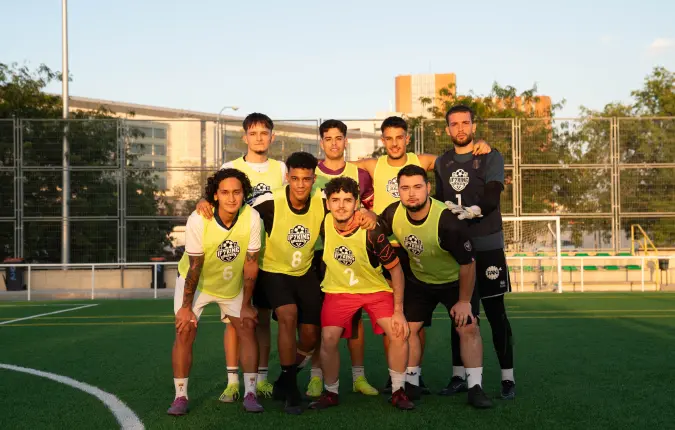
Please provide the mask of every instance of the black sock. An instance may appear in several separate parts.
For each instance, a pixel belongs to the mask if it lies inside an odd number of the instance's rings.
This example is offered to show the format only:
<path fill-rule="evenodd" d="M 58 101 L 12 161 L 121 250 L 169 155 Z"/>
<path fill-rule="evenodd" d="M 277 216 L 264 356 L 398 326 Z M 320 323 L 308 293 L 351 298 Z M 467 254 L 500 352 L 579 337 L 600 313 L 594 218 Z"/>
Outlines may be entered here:
<path fill-rule="evenodd" d="M 281 372 L 280 379 L 284 381 L 288 381 L 292 382 L 296 381 L 297 371 L 297 367 L 296 363 L 291 365 L 281 365 Z"/>
<path fill-rule="evenodd" d="M 482 300 L 484 310 L 491 327 L 494 347 L 497 355 L 501 369 L 513 369 L 513 336 L 510 323 L 506 314 L 503 295 Z"/>

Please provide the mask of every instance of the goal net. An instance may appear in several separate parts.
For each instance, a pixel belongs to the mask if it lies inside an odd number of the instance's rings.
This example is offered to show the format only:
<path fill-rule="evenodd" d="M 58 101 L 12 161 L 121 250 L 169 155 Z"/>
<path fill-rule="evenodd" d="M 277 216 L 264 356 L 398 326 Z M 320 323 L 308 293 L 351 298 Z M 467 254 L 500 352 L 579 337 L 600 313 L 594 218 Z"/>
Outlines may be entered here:
<path fill-rule="evenodd" d="M 560 216 L 522 216 L 520 217 L 503 217 L 503 227 L 505 243 L 505 249 L 511 277 L 512 289 L 516 291 L 553 291 L 562 292 L 563 288 L 562 281 L 561 243 L 560 236 Z"/>

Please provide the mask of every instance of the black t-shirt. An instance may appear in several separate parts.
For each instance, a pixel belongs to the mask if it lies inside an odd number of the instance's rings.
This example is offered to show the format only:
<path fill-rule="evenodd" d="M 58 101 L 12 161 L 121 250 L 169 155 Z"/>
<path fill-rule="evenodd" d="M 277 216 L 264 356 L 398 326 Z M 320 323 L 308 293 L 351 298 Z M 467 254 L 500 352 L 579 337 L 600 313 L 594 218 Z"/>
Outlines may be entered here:
<path fill-rule="evenodd" d="M 438 226 L 438 235 L 440 247 L 444 250 L 451 254 L 458 264 L 462 265 L 469 264 L 474 261 L 475 253 L 473 246 L 464 246 L 467 242 L 471 245 L 471 240 L 468 235 L 467 225 L 449 210 L 445 208 L 440 215 Z M 382 225 L 385 232 L 388 236 L 393 234 L 393 221 L 395 213 L 401 202 L 394 202 L 386 208 L 380 216 L 378 221 Z M 407 220 L 414 225 L 420 225 L 424 223 L 427 217 L 418 221 L 411 219 L 407 211 L 406 212 Z"/>

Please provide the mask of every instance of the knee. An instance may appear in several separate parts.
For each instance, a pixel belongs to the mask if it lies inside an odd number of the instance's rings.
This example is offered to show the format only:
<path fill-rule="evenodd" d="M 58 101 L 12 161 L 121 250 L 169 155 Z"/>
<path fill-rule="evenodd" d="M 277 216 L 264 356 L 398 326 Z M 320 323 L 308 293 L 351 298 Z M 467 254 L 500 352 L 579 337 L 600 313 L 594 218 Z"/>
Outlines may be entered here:
<path fill-rule="evenodd" d="M 456 328 L 456 332 L 457 332 L 460 338 L 467 338 L 471 339 L 480 338 L 480 332 L 477 324 L 476 323 L 468 325 L 461 327 Z"/>
<path fill-rule="evenodd" d="M 237 332 L 239 336 L 244 338 L 251 337 L 255 335 L 256 326 L 255 322 L 249 319 L 245 319 L 239 327 L 237 327 Z"/>
<path fill-rule="evenodd" d="M 334 333 L 328 333 L 324 332 L 321 336 L 321 347 L 324 348 L 333 348 L 337 346 L 341 337 L 338 334 Z"/>
<path fill-rule="evenodd" d="M 192 326 L 186 329 L 181 332 L 176 332 L 176 338 L 175 340 L 176 344 L 183 346 L 189 346 L 193 343 L 196 333 L 196 329 Z"/>
<path fill-rule="evenodd" d="M 290 327 L 294 330 L 297 326 L 297 313 L 288 311 L 290 312 L 285 312 L 277 313 L 277 319 L 279 326 Z"/>

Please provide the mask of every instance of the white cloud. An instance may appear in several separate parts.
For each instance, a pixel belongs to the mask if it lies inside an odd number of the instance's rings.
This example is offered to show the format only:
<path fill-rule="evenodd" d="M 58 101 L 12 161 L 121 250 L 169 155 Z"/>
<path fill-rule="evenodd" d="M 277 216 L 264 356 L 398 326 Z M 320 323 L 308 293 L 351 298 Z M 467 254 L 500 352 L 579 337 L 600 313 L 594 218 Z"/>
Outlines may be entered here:
<path fill-rule="evenodd" d="M 675 48 L 675 39 L 665 38 L 657 38 L 648 46 L 648 51 L 653 54 L 659 53 L 665 51 L 671 50 L 671 49 Z"/>
<path fill-rule="evenodd" d="M 602 35 L 600 39 L 600 43 L 603 45 L 609 45 L 613 42 L 614 38 L 613 39 L 612 35 L 606 34 L 604 35 Z"/>

